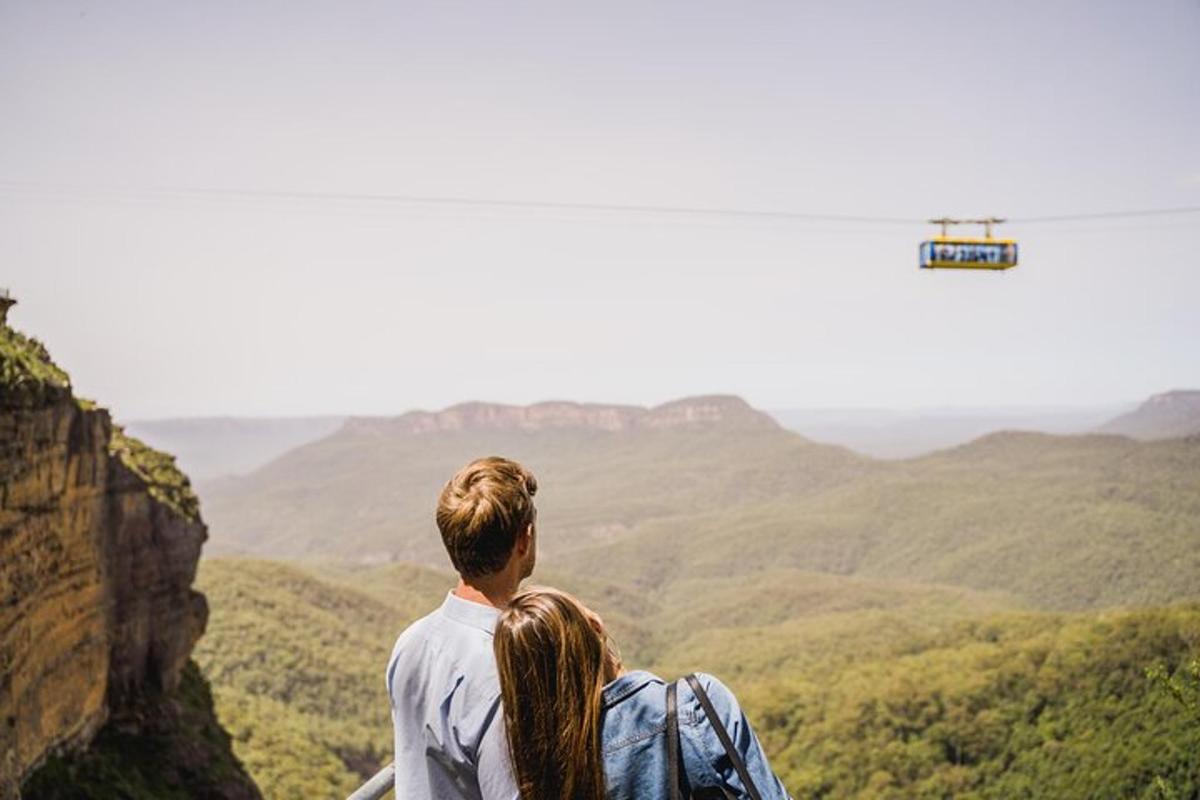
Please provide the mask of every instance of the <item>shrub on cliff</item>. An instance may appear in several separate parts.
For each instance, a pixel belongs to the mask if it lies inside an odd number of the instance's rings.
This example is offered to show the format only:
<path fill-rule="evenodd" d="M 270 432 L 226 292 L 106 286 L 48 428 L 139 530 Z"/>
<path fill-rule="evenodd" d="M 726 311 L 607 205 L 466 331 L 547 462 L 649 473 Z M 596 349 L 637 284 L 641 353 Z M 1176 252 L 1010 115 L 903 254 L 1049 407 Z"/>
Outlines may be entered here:
<path fill-rule="evenodd" d="M 137 438 L 127 435 L 121 427 L 114 427 L 109 444 L 109 452 L 146 483 L 149 494 L 189 520 L 199 520 L 199 502 L 192 489 L 189 478 L 177 468 L 175 457 L 152 448 Z"/>
<path fill-rule="evenodd" d="M 56 397 L 70 395 L 70 380 L 68 374 L 54 363 L 45 347 L 37 340 L 19 333 L 5 324 L 0 324 L 0 406 L 17 407 L 40 404 Z"/>

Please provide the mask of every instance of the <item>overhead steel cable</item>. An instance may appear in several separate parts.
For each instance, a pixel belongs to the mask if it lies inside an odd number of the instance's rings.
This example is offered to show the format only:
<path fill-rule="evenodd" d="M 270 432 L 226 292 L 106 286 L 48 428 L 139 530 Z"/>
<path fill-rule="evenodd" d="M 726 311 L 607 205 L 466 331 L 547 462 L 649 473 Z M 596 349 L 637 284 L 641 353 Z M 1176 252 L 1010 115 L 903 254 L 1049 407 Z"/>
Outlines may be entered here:
<path fill-rule="evenodd" d="M 413 205 L 550 210 L 702 216 L 711 216 L 808 221 L 910 225 L 922 223 L 920 219 L 858 215 L 726 208 L 587 202 L 497 199 L 471 197 L 410 195 L 399 194 L 194 188 L 190 187 L 150 187 L 139 191 L 148 193 L 198 197 L 234 197 L 250 199 L 389 203 Z M 91 191 L 116 194 L 131 191 L 91 187 L 74 187 L 17 183 L 9 181 L 0 181 L 0 187 L 60 192 L 75 191 Z"/>
<path fill-rule="evenodd" d="M 1023 224 L 1030 224 L 1054 222 L 1095 220 L 1193 214 L 1200 213 L 1200 206 L 1194 207 L 1182 207 L 1159 209 L 1101 212 L 1067 215 L 1060 215 L 1029 217 L 1013 217 L 1006 219 L 1008 223 Z"/>
<path fill-rule="evenodd" d="M 135 196 L 139 194 L 281 200 L 386 203 L 413 205 L 558 211 L 578 211 L 616 214 L 621 213 L 708 217 L 895 225 L 927 225 L 929 218 L 916 218 L 738 208 L 539 200 L 522 200 L 473 197 L 341 192 L 264 190 L 186 187 L 150 187 L 138 189 L 54 185 L 0 180 L 0 193 L 6 189 L 31 192 L 74 193 L 93 193 Z M 1031 224 L 1193 214 L 1200 213 L 1200 206 L 1005 218 L 1009 224 Z"/>
<path fill-rule="evenodd" d="M 384 194 L 354 194 L 287 192 L 238 192 L 240 196 L 261 197 L 277 197 L 289 199 L 329 199 L 355 201 L 377 201 L 424 205 L 441 205 L 546 210 L 586 211 L 610 213 L 640 213 L 674 215 L 711 216 L 859 223 L 902 224 L 909 225 L 920 220 L 904 218 L 765 210 L 755 210 L 712 207 L 697 207 L 558 201 L 534 201 L 452 197 L 416 196 Z"/>

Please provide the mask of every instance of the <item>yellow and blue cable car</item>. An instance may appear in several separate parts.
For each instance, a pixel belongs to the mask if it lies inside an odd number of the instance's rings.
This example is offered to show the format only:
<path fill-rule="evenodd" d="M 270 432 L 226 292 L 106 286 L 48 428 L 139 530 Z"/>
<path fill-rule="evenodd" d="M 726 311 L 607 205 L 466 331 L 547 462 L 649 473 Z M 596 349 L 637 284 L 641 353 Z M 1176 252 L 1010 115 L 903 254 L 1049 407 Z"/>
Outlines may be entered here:
<path fill-rule="evenodd" d="M 919 250 L 919 264 L 921 269 L 969 269 L 1006 270 L 1018 264 L 1018 246 L 1016 240 L 993 238 L 991 234 L 992 225 L 1004 221 L 996 218 L 980 220 L 956 220 L 945 218 L 930 221 L 942 225 L 942 234 L 922 243 Z M 946 232 L 949 224 L 974 223 L 986 225 L 986 237 L 952 237 Z"/>

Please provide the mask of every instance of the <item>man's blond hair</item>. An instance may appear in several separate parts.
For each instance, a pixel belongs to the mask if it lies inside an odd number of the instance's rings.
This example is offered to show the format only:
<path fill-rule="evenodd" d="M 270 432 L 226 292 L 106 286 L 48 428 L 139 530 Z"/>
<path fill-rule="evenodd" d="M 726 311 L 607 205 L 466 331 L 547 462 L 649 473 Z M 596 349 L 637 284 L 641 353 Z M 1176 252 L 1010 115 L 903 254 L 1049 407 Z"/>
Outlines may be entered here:
<path fill-rule="evenodd" d="M 534 520 L 536 511 L 533 501 L 538 486 L 535 477 L 519 463 L 500 457 L 487 457 L 469 463 L 447 482 L 440 495 L 436 515 L 437 524 L 454 568 L 465 578 L 482 576 L 497 572 L 507 563 L 518 537 Z"/>

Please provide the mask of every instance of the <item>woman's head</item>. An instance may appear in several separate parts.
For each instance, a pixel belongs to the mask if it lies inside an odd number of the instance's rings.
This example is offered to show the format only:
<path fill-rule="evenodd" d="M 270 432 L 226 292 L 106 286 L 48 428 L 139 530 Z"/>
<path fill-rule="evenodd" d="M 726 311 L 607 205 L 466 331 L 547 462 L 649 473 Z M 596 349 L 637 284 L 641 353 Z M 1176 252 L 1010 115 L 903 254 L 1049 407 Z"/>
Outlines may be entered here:
<path fill-rule="evenodd" d="M 600 747 L 601 689 L 617 675 L 621 665 L 598 617 L 566 592 L 536 587 L 517 594 L 501 614 L 496 627 L 494 641 L 510 754 L 523 800 L 601 800 L 605 794 Z"/>

